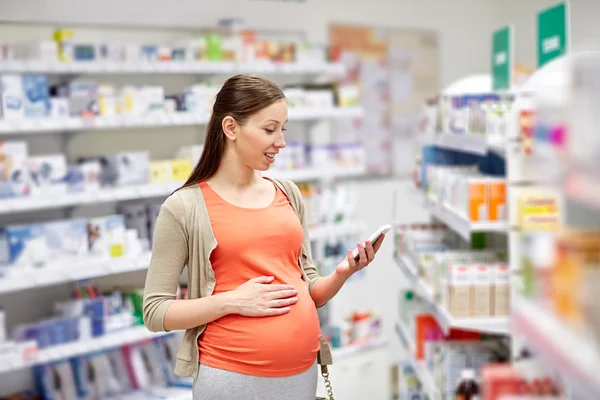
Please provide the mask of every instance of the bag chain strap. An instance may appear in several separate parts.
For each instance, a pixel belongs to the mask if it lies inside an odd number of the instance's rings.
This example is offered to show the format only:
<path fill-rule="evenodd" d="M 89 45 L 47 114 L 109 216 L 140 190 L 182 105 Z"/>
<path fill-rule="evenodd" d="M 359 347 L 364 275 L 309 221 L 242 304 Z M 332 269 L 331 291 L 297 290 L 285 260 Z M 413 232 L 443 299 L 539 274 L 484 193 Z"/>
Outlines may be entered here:
<path fill-rule="evenodd" d="M 334 400 L 333 393 L 333 391 L 331 383 L 329 379 L 329 373 L 326 365 L 321 366 L 321 373 L 323 377 L 325 385 L 325 389 L 326 389 L 329 400 Z"/>

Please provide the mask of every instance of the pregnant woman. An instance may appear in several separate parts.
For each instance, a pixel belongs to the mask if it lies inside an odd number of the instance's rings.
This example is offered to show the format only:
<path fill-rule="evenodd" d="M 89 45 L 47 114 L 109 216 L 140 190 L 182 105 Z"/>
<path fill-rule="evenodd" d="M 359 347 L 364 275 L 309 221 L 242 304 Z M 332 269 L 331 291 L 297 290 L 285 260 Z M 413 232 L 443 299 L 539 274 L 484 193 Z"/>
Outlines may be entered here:
<path fill-rule="evenodd" d="M 258 171 L 266 171 L 286 144 L 284 138 L 288 109 L 283 93 L 277 85 L 265 79 L 246 75 L 237 75 L 227 80 L 216 97 L 201 157 L 187 182 L 163 203 L 156 223 L 151 261 L 147 276 L 144 297 L 144 322 L 151 331 L 186 330 L 177 358 L 175 374 L 195 379 L 194 400 L 315 400 L 318 374 L 317 364 L 331 365 L 331 353 L 321 333 L 316 309 L 334 297 L 349 277 L 372 261 L 383 239 L 358 246 L 360 257 L 356 262 L 350 252 L 330 275 L 320 277 L 312 263 L 309 240 L 300 190 L 291 182 L 263 178 Z M 184 266 L 188 267 L 188 300 L 176 300 L 177 285 Z"/>

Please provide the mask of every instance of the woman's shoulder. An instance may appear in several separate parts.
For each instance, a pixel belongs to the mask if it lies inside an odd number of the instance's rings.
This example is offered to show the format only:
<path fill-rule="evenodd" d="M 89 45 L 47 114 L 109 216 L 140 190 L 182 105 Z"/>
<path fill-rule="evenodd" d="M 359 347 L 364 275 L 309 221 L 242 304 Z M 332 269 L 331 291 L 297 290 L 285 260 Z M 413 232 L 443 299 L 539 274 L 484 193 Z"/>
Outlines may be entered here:
<path fill-rule="evenodd" d="M 194 206 L 198 199 L 198 193 L 200 190 L 196 185 L 192 186 L 181 188 L 172 193 L 167 199 L 163 202 L 162 207 L 174 214 L 176 216 L 183 217 L 186 213 L 186 207 Z"/>
<path fill-rule="evenodd" d="M 293 181 L 285 179 L 274 179 L 275 182 L 279 184 L 280 188 L 282 188 L 287 195 L 296 198 L 300 196 L 300 190 L 298 187 Z"/>

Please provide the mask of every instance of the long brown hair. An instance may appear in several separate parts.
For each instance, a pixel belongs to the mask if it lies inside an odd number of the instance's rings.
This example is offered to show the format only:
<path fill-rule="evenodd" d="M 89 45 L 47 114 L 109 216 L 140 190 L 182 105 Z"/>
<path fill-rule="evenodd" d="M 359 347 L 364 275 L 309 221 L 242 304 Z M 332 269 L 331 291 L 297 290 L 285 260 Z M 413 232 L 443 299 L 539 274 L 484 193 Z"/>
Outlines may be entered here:
<path fill-rule="evenodd" d="M 193 186 L 210 178 L 218 171 L 225 149 L 225 135 L 222 128 L 222 122 L 225 117 L 230 116 L 243 126 L 250 116 L 278 101 L 285 98 L 281 88 L 273 82 L 257 76 L 240 74 L 227 79 L 215 98 L 212 114 L 207 127 L 206 136 L 202 154 L 199 161 L 182 188 Z"/>

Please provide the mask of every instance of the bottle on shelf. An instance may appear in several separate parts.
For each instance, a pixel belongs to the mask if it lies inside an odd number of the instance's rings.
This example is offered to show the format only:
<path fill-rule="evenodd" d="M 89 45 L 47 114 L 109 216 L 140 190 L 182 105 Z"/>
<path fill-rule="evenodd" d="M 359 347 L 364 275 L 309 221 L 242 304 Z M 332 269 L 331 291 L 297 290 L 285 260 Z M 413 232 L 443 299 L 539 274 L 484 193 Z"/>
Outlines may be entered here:
<path fill-rule="evenodd" d="M 455 400 L 475 400 L 479 399 L 479 386 L 475 379 L 475 372 L 471 369 L 464 369 L 461 374 L 461 379 L 459 383 L 455 392 Z"/>

